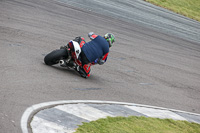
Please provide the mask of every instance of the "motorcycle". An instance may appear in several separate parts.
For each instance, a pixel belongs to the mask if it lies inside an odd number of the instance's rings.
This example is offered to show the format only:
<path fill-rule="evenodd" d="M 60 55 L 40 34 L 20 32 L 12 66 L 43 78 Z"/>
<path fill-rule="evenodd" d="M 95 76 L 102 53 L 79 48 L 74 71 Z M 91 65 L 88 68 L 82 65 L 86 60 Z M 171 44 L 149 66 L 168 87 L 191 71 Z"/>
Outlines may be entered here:
<path fill-rule="evenodd" d="M 44 59 L 45 64 L 51 66 L 56 64 L 60 64 L 61 67 L 66 67 L 70 69 L 73 69 L 80 73 L 82 77 L 87 78 L 90 76 L 90 71 L 92 63 L 90 63 L 86 65 L 82 66 L 81 60 L 80 59 L 81 49 L 82 47 L 85 43 L 85 39 L 81 37 L 76 37 L 75 39 L 70 41 L 66 46 L 61 46 L 60 49 L 55 50 L 46 55 Z"/>

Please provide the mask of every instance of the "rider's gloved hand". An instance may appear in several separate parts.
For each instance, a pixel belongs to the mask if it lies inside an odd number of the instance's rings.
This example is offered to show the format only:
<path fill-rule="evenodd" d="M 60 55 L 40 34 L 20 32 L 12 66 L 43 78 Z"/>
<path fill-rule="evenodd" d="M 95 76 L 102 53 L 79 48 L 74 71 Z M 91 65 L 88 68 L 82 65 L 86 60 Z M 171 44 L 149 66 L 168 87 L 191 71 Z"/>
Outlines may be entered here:
<path fill-rule="evenodd" d="M 88 32 L 88 36 L 91 40 L 95 39 L 91 36 L 95 33 L 94 32 L 90 32 L 89 34 Z"/>

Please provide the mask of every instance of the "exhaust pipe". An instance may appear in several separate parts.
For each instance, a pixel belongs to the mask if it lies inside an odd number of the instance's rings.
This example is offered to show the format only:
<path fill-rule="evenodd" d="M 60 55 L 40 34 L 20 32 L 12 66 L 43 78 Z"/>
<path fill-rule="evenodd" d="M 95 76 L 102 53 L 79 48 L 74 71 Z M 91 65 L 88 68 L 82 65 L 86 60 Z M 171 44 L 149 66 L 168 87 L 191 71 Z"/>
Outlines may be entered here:
<path fill-rule="evenodd" d="M 60 60 L 59 62 L 60 66 L 65 67 L 67 66 L 65 61 L 64 60 Z"/>

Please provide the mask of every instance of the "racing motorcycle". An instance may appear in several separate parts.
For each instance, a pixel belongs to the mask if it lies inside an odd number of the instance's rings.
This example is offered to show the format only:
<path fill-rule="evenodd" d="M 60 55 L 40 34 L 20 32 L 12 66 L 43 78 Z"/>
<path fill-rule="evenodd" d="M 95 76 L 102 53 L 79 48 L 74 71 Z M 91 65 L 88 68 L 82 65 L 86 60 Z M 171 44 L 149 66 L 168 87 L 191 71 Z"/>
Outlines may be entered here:
<path fill-rule="evenodd" d="M 82 64 L 80 60 L 80 55 L 82 46 L 85 44 L 85 39 L 81 37 L 76 37 L 75 39 L 70 41 L 67 45 L 59 47 L 61 48 L 56 50 L 55 50 L 46 55 L 44 59 L 45 64 L 48 65 L 52 66 L 53 65 L 58 64 L 62 67 L 66 67 L 70 69 L 73 69 L 77 71 L 81 74 L 81 76 L 85 78 L 89 77 L 90 70 L 92 63 L 90 63 L 86 65 L 82 66 Z M 83 69 L 79 69 L 82 68 L 83 66 Z"/>

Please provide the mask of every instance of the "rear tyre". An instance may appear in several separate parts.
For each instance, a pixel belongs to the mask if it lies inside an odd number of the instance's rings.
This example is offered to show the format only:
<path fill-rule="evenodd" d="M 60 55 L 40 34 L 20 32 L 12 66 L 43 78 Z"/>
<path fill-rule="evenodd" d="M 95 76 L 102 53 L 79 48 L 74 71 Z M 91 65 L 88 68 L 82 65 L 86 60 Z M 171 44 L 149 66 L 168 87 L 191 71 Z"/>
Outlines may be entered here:
<path fill-rule="evenodd" d="M 65 49 L 58 49 L 56 50 L 55 50 L 45 56 L 44 61 L 46 65 L 51 65 L 49 66 L 54 65 L 60 62 L 59 61 L 59 60 L 65 58 L 69 57 L 68 56 L 67 50 Z"/>

